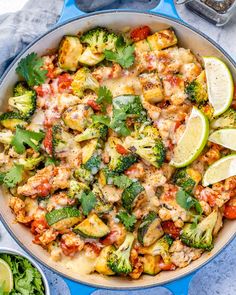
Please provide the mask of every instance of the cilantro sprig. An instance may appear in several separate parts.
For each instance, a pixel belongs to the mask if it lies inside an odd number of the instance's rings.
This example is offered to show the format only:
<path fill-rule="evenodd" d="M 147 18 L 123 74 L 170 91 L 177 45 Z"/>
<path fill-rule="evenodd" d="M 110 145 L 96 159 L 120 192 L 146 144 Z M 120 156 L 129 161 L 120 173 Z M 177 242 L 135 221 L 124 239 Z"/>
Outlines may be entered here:
<path fill-rule="evenodd" d="M 26 130 L 21 127 L 18 126 L 17 125 L 15 134 L 12 139 L 11 144 L 14 148 L 17 153 L 20 154 L 24 153 L 26 148 L 25 149 L 25 145 L 27 145 L 34 149 L 36 151 L 40 150 L 39 149 L 39 144 L 40 142 L 44 137 L 45 136 L 43 132 L 36 132 L 28 130 Z"/>
<path fill-rule="evenodd" d="M 134 226 L 137 221 L 136 217 L 134 216 L 136 215 L 131 214 L 131 215 L 129 214 L 125 211 L 120 211 L 116 216 L 124 225 L 127 230 L 128 231 L 132 231 L 134 230 Z"/>
<path fill-rule="evenodd" d="M 105 112 L 108 105 L 112 103 L 112 94 L 110 90 L 105 86 L 101 86 L 103 87 L 99 87 L 98 92 L 98 99 L 97 97 L 96 101 L 101 107 L 101 111 L 104 112 Z"/>
<path fill-rule="evenodd" d="M 197 213 L 201 215 L 203 212 L 202 208 L 198 200 L 191 196 L 186 192 L 184 190 L 180 189 L 177 193 L 176 198 L 177 203 L 183 208 L 188 211 L 193 208 L 195 209 Z"/>
<path fill-rule="evenodd" d="M 116 43 L 116 50 L 115 52 L 110 50 L 105 50 L 104 55 L 105 53 L 105 57 L 107 60 L 116 62 L 122 66 L 124 68 L 129 68 L 134 62 L 134 49 L 135 51 L 134 45 L 129 45 L 125 42 L 123 37 L 119 37 Z"/>
<path fill-rule="evenodd" d="M 16 69 L 17 74 L 18 74 L 24 78 L 29 86 L 33 86 L 38 85 L 44 83 L 47 77 L 46 75 L 48 71 L 43 69 L 42 68 L 43 64 L 43 60 L 42 58 L 37 56 L 37 54 L 33 52 L 25 57 L 26 58 L 21 59 Z"/>
<path fill-rule="evenodd" d="M 96 196 L 95 196 L 93 192 L 89 192 L 87 195 L 85 192 L 83 192 L 80 200 L 82 209 L 83 211 L 83 213 L 86 217 L 92 210 L 93 209 L 94 209 L 97 202 Z"/>
<path fill-rule="evenodd" d="M 0 184 L 4 184 L 5 186 L 9 188 L 13 188 L 19 183 L 22 181 L 22 177 L 24 170 L 24 169 L 23 165 L 19 165 L 15 164 L 11 169 L 6 172 L 1 172 L 0 175 Z"/>

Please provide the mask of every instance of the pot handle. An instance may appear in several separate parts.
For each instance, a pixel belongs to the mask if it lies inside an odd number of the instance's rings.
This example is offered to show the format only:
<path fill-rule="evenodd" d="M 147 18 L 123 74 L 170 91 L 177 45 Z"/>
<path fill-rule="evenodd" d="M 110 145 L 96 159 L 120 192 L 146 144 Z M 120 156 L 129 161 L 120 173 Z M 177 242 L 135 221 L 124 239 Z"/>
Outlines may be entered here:
<path fill-rule="evenodd" d="M 188 293 L 189 285 L 195 273 L 192 273 L 188 275 L 183 277 L 184 278 L 177 279 L 177 280 L 166 284 L 161 286 L 167 289 L 172 292 L 173 295 L 188 295 Z"/>
<path fill-rule="evenodd" d="M 73 295 L 77 294 L 90 295 L 97 290 L 96 288 L 87 286 L 88 285 L 81 284 L 65 278 L 63 278 L 70 290 L 70 294 Z"/>
<path fill-rule="evenodd" d="M 179 16 L 175 7 L 174 0 L 160 0 L 159 4 L 154 8 L 149 11 L 152 12 L 164 15 L 164 16 L 168 16 L 174 18 L 178 20 L 182 20 L 181 19 Z"/>
<path fill-rule="evenodd" d="M 57 25 L 65 22 L 66 21 L 75 17 L 78 17 L 83 15 L 86 14 L 86 13 L 79 9 L 78 5 L 76 0 L 64 0 L 64 4 L 58 21 L 57 20 Z"/>

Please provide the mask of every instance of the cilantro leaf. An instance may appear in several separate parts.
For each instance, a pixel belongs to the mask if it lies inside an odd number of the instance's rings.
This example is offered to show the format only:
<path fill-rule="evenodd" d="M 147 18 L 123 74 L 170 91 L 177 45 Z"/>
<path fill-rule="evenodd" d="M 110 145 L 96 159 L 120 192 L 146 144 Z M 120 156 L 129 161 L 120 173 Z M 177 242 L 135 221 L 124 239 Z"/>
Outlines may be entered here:
<path fill-rule="evenodd" d="M 92 117 L 93 123 L 101 123 L 109 127 L 110 127 L 110 118 L 108 116 L 104 115 L 93 115 Z"/>
<path fill-rule="evenodd" d="M 134 62 L 134 51 L 135 49 L 133 45 L 125 45 L 120 44 L 120 46 L 117 46 L 117 48 L 116 52 L 114 52 L 110 50 L 105 50 L 104 55 L 105 53 L 105 57 L 107 60 L 116 62 L 122 66 L 124 68 L 129 68 Z"/>
<path fill-rule="evenodd" d="M 42 132 L 37 132 L 26 130 L 18 126 L 17 125 L 15 134 L 13 137 L 11 144 L 14 148 L 15 150 L 18 154 L 21 154 L 25 152 L 25 145 L 27 145 L 34 149 L 36 151 L 40 150 L 38 146 L 40 142 L 44 137 L 44 133 Z"/>
<path fill-rule="evenodd" d="M 24 78 L 29 86 L 32 86 L 39 85 L 45 82 L 46 78 L 47 70 L 43 70 L 41 67 L 43 66 L 43 60 L 42 58 L 37 56 L 37 54 L 33 52 L 25 57 L 26 58 L 21 59 L 16 69 L 17 74 L 18 74 Z"/>
<path fill-rule="evenodd" d="M 199 202 L 198 201 L 183 190 L 179 190 L 177 193 L 176 198 L 177 203 L 183 208 L 188 211 L 192 208 L 194 207 L 196 211 L 198 214 L 202 214 L 202 208 Z"/>
<path fill-rule="evenodd" d="M 131 215 L 124 211 L 119 212 L 116 216 L 124 225 L 125 227 L 128 231 L 132 231 L 134 230 L 134 226 L 137 220 L 134 214 Z"/>
<path fill-rule="evenodd" d="M 16 186 L 17 184 L 21 182 L 22 178 L 23 170 L 23 165 L 17 165 L 15 164 L 10 170 L 6 172 L 3 178 L 3 184 L 5 184 L 8 188 L 12 188 Z"/>
<path fill-rule="evenodd" d="M 124 189 L 128 187 L 132 184 L 133 181 L 125 175 L 122 175 L 118 176 L 114 176 L 113 180 L 113 184 L 119 188 Z"/>
<path fill-rule="evenodd" d="M 88 194 L 84 193 L 83 192 L 80 200 L 83 212 L 84 215 L 87 216 L 95 206 L 97 202 L 96 196 L 95 196 L 93 192 L 89 192 Z"/>
<path fill-rule="evenodd" d="M 106 111 L 106 107 L 110 104 L 112 103 L 112 94 L 110 90 L 105 86 L 101 87 L 99 87 L 98 92 L 98 97 L 96 101 L 100 106 L 101 104 L 101 108 L 102 112 L 104 112 Z"/>

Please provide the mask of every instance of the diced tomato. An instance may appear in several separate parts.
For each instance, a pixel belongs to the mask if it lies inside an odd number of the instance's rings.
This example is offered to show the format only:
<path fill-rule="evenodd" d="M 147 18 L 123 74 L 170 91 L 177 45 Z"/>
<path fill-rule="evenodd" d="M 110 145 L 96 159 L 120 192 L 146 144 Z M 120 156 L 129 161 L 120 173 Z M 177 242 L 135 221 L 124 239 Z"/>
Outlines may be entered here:
<path fill-rule="evenodd" d="M 227 203 L 225 206 L 224 211 L 224 216 L 228 219 L 236 219 L 236 198 L 232 199 L 228 202 Z"/>
<path fill-rule="evenodd" d="M 116 145 L 116 150 L 119 154 L 124 155 L 128 154 L 128 150 L 121 145 L 119 144 Z"/>
<path fill-rule="evenodd" d="M 174 75 L 168 75 L 166 78 L 166 80 L 172 85 L 170 86 L 177 87 L 182 83 L 182 78 L 180 76 Z"/>
<path fill-rule="evenodd" d="M 182 124 L 182 122 L 181 121 L 177 121 L 175 124 L 174 131 L 176 131 Z"/>
<path fill-rule="evenodd" d="M 62 92 L 70 88 L 72 82 L 72 78 L 68 73 L 64 73 L 64 74 L 58 76 L 58 88 L 59 92 Z"/>
<path fill-rule="evenodd" d="M 167 234 L 169 234 L 172 238 L 177 239 L 175 238 L 179 237 L 181 229 L 175 226 L 175 225 L 173 221 L 163 221 L 162 224 L 163 231 Z"/>
<path fill-rule="evenodd" d="M 55 76 L 54 69 L 52 68 L 47 68 L 47 72 L 48 71 L 46 75 L 47 77 L 51 79 L 55 78 Z"/>
<path fill-rule="evenodd" d="M 150 35 L 151 31 L 149 26 L 143 26 L 141 27 L 135 28 L 135 29 L 131 31 L 130 35 L 131 39 L 135 42 L 145 39 Z"/>
<path fill-rule="evenodd" d="M 62 241 L 61 239 L 60 245 L 62 250 L 64 254 L 64 255 L 68 256 L 72 256 L 78 251 L 78 247 L 76 245 L 68 246 L 66 244 L 63 239 Z"/>
<path fill-rule="evenodd" d="M 39 87 L 38 85 L 35 89 L 36 92 L 38 96 L 44 96 L 44 92 L 41 84 Z"/>
<path fill-rule="evenodd" d="M 45 180 L 45 181 L 36 187 L 36 188 L 38 192 L 38 194 L 37 195 L 41 197 L 45 197 L 49 195 L 51 188 L 51 184 L 47 181 L 49 180 Z"/>
<path fill-rule="evenodd" d="M 101 109 L 100 105 L 94 100 L 88 100 L 87 103 L 92 109 L 96 111 L 100 111 Z"/>
<path fill-rule="evenodd" d="M 44 139 L 43 141 L 43 145 L 47 153 L 51 156 L 52 156 L 53 150 L 53 133 L 52 128 L 48 128 Z"/>
<path fill-rule="evenodd" d="M 114 244 L 114 242 L 116 242 L 118 234 L 118 232 L 116 231 L 112 231 L 105 237 L 100 239 L 100 241 L 102 244 L 107 246 L 110 245 Z"/>
<path fill-rule="evenodd" d="M 176 265 L 172 263 L 163 263 L 165 262 L 161 259 L 160 263 L 159 261 L 159 268 L 160 266 L 161 270 L 168 271 L 174 270 L 176 269 Z"/>
<path fill-rule="evenodd" d="M 41 218 L 37 219 L 32 222 L 31 225 L 31 232 L 36 235 L 36 234 L 40 234 L 49 227 L 48 226 L 46 219 L 43 217 Z"/>
<path fill-rule="evenodd" d="M 127 169 L 125 170 L 124 174 L 131 177 L 132 178 L 141 178 L 143 177 L 145 172 L 144 167 L 141 163 L 136 163 L 132 165 Z"/>

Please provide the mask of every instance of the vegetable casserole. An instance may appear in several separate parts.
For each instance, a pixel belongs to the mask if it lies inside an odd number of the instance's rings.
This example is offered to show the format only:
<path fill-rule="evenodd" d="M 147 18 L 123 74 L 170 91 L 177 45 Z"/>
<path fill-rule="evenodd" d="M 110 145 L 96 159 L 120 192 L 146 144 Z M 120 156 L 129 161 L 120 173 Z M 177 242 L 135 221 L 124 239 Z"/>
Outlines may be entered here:
<path fill-rule="evenodd" d="M 21 79 L 14 87 L 6 112 L 0 115 L 0 141 L 3 147 L 0 157 L 0 182 L 11 193 L 10 206 L 15 215 L 16 221 L 28 227 L 33 236 L 33 241 L 50 253 L 51 259 L 58 261 L 68 257 L 72 260 L 79 256 L 89 257 L 93 262 L 89 272 L 97 272 L 104 275 L 121 275 L 137 279 L 143 274 L 155 275 L 162 271 L 172 271 L 186 266 L 214 247 L 214 240 L 223 225 L 224 219 L 236 219 L 236 175 L 208 185 L 203 184 L 203 177 L 209 166 L 231 153 L 230 149 L 208 140 L 208 136 L 186 165 L 175 165 L 173 159 L 180 141 L 186 133 L 188 124 L 195 114 L 200 114 L 210 132 L 224 128 L 236 128 L 235 100 L 221 116 L 214 116 L 214 108 L 209 99 L 209 88 L 203 61 L 195 56 L 189 49 L 178 47 L 178 40 L 173 29 L 169 28 L 153 33 L 147 25 L 121 34 L 114 33 L 104 28 L 95 28 L 77 35 L 67 35 L 63 37 L 56 52 L 40 57 L 33 52 L 20 60 L 16 71 Z"/>

